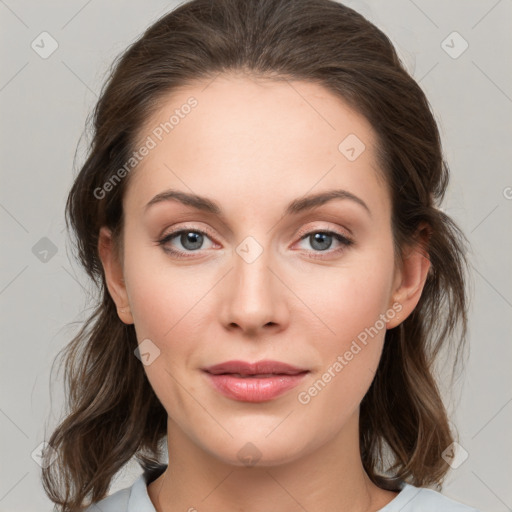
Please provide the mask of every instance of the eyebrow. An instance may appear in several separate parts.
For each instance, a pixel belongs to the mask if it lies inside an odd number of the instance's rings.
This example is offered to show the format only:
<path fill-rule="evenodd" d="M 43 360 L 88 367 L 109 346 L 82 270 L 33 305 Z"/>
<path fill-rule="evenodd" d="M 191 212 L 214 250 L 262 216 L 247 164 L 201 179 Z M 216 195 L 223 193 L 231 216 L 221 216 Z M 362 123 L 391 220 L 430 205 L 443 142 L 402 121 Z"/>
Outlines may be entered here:
<path fill-rule="evenodd" d="M 348 191 L 341 189 L 337 189 L 298 198 L 288 204 L 285 210 L 285 215 L 295 215 L 322 205 L 335 199 L 349 200 L 358 204 L 364 208 L 371 218 L 372 214 L 367 204 L 362 199 Z M 222 217 L 222 210 L 219 204 L 209 198 L 190 193 L 174 190 L 166 190 L 153 197 L 144 207 L 145 212 L 152 206 L 158 203 L 169 201 L 177 201 L 183 204 L 205 212 L 217 215 Z"/>

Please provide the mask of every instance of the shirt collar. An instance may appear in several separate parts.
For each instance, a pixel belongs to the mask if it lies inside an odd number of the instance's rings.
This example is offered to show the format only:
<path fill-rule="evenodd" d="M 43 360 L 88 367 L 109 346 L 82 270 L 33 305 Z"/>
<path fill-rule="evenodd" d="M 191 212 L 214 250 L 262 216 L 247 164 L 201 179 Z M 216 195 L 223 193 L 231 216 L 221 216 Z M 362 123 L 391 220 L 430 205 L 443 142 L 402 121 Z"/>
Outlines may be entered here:
<path fill-rule="evenodd" d="M 133 484 L 128 503 L 127 512 L 157 512 L 149 496 L 147 488 L 148 485 L 165 471 L 168 465 L 160 465 L 146 469 Z"/>

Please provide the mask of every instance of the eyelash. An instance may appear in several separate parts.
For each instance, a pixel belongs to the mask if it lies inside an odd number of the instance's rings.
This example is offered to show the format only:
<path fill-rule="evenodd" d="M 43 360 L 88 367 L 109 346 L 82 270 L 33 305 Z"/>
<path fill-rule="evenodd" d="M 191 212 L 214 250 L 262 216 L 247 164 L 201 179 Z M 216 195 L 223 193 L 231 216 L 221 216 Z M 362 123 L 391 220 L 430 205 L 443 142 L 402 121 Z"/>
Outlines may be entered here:
<path fill-rule="evenodd" d="M 318 229 L 309 231 L 301 235 L 299 242 L 314 234 L 319 234 L 332 235 L 336 240 L 342 244 L 340 248 L 335 250 L 317 251 L 310 251 L 311 253 L 310 257 L 314 259 L 322 259 L 324 258 L 323 254 L 328 254 L 330 255 L 339 253 L 355 243 L 353 240 L 335 231 Z M 190 228 L 180 229 L 169 233 L 157 241 L 158 246 L 163 246 L 178 236 L 184 233 L 197 233 L 212 238 L 212 236 L 206 231 L 192 227 Z M 185 258 L 194 257 L 192 254 L 199 251 L 189 251 L 187 252 L 166 247 L 164 247 L 164 251 L 173 255 L 179 258 Z"/>

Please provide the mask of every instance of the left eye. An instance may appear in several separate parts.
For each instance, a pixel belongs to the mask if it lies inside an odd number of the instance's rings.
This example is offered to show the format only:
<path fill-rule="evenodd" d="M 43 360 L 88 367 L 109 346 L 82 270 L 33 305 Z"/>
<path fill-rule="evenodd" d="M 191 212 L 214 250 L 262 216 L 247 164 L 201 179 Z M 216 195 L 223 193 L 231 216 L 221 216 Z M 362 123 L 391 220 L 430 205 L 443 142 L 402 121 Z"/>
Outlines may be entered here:
<path fill-rule="evenodd" d="M 350 246 L 353 242 L 344 236 L 336 232 L 332 231 L 313 231 L 304 235 L 301 239 L 301 241 L 308 239 L 311 245 L 315 250 L 314 252 L 321 252 L 325 251 L 330 248 L 332 244 L 333 238 L 339 242 L 343 246 Z"/>

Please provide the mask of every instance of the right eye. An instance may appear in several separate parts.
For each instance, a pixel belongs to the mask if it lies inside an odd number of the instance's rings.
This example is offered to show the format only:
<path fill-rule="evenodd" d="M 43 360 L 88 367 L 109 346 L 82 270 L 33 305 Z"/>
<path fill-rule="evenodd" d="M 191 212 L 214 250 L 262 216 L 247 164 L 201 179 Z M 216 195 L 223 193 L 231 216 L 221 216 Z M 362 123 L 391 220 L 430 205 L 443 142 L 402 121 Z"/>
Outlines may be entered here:
<path fill-rule="evenodd" d="M 209 238 L 207 233 L 202 230 L 194 228 L 188 229 L 181 229 L 168 233 L 158 241 L 158 244 L 162 246 L 165 251 L 177 257 L 190 257 L 189 253 L 197 252 L 202 247 L 205 237 Z M 181 244 L 182 249 L 178 248 L 178 249 L 172 247 L 171 242 L 176 239 Z"/>

